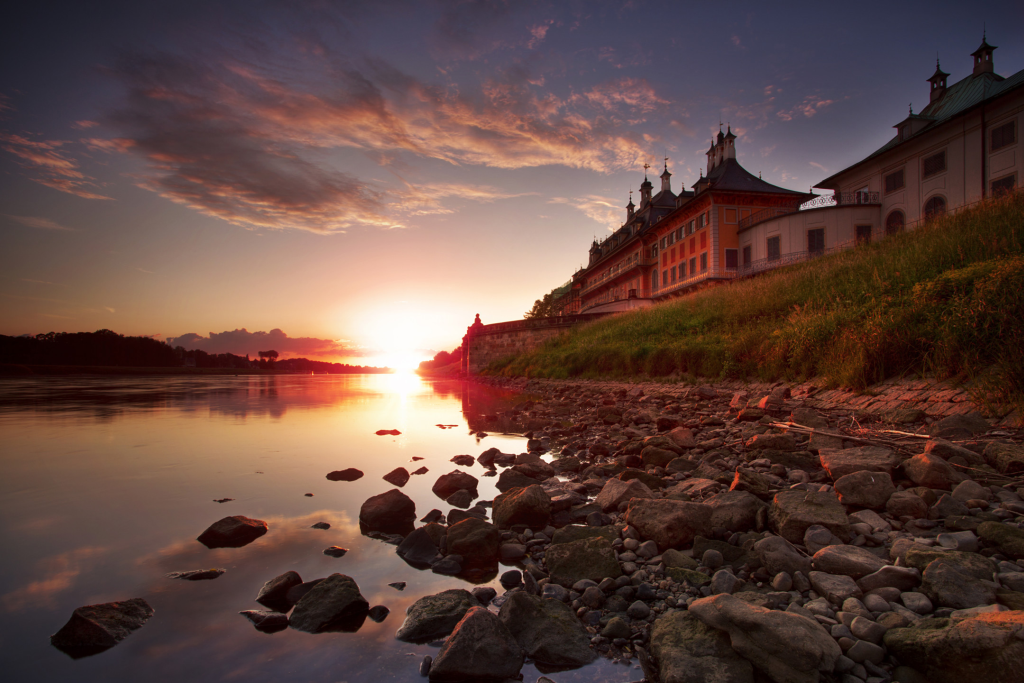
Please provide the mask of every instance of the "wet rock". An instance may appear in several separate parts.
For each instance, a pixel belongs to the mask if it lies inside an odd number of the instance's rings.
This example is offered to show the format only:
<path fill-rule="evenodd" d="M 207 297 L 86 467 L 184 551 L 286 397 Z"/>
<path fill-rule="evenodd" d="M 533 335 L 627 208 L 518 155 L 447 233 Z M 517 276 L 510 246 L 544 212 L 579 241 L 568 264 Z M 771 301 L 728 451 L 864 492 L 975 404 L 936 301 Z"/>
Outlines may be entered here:
<path fill-rule="evenodd" d="M 533 529 L 542 529 L 547 526 L 551 512 L 551 499 L 541 486 L 535 484 L 524 488 L 514 488 L 496 496 L 493 502 L 493 510 L 492 515 L 495 525 L 504 530 L 514 525 L 525 525 Z"/>
<path fill-rule="evenodd" d="M 463 572 L 462 558 L 458 555 L 449 555 L 434 562 L 431 566 L 431 571 L 436 574 L 454 576 Z"/>
<path fill-rule="evenodd" d="M 469 610 L 440 649 L 430 668 L 430 680 L 462 682 L 517 678 L 524 660 L 522 649 L 499 617 L 479 605 Z"/>
<path fill-rule="evenodd" d="M 355 580 L 345 574 L 335 573 L 320 581 L 296 603 L 289 620 L 289 624 L 292 628 L 311 633 L 319 633 L 329 631 L 339 631 L 354 632 L 360 628 L 368 612 L 369 604 L 361 594 Z"/>
<path fill-rule="evenodd" d="M 846 475 L 835 481 L 834 487 L 839 496 L 840 502 L 844 505 L 856 506 L 877 509 L 883 509 L 891 495 L 897 491 L 889 474 L 878 472 L 862 471 Z"/>
<path fill-rule="evenodd" d="M 332 527 L 329 523 L 325 522 L 318 522 L 310 526 L 310 528 L 321 530 L 328 530 Z"/>
<path fill-rule="evenodd" d="M 267 533 L 268 527 L 267 522 L 242 516 L 230 516 L 217 521 L 205 530 L 197 539 L 200 542 L 210 549 L 219 548 L 236 548 L 245 546 Z"/>
<path fill-rule="evenodd" d="M 631 637 L 631 630 L 628 624 L 621 618 L 616 616 L 611 618 L 601 631 L 601 635 L 611 639 L 620 638 L 627 639 Z"/>
<path fill-rule="evenodd" d="M 471 492 L 476 497 L 478 481 L 475 477 L 459 470 L 454 471 L 440 476 L 435 483 L 432 488 L 433 493 L 443 500 L 447 500 L 450 496 L 460 490 L 466 490 Z"/>
<path fill-rule="evenodd" d="M 868 446 L 855 448 L 830 450 L 824 449 L 819 452 L 820 463 L 834 481 L 853 473 L 862 471 L 881 472 L 891 475 L 897 462 L 897 458 L 892 450 L 887 448 Z"/>
<path fill-rule="evenodd" d="M 396 549 L 397 554 L 410 565 L 417 567 L 427 567 L 439 557 L 437 544 L 425 527 L 419 527 L 409 534 Z"/>
<path fill-rule="evenodd" d="M 637 530 L 643 538 L 655 541 L 660 549 L 677 548 L 691 543 L 696 535 L 710 535 L 711 508 L 703 504 L 673 500 L 633 499 L 626 513 L 626 522 Z"/>
<path fill-rule="evenodd" d="M 813 557 L 813 562 L 815 569 L 832 574 L 845 575 L 855 580 L 876 572 L 886 566 L 885 561 L 864 548 L 848 545 L 830 545 L 816 552 Z"/>
<path fill-rule="evenodd" d="M 987 463 L 1001 473 L 1013 476 L 1024 473 L 1024 446 L 1018 445 L 1010 445 L 992 441 L 985 449 L 983 454 Z"/>
<path fill-rule="evenodd" d="M 299 573 L 292 571 L 288 571 L 266 582 L 257 595 L 256 602 L 272 610 L 286 613 L 294 603 L 290 602 L 287 598 L 287 591 L 303 583 Z"/>
<path fill-rule="evenodd" d="M 485 606 L 489 604 L 495 598 L 497 594 L 496 590 L 490 587 L 476 587 L 470 592 L 477 600 L 481 604 Z"/>
<path fill-rule="evenodd" d="M 398 467 L 383 476 L 382 478 L 389 483 L 400 488 L 406 484 L 410 478 L 409 472 L 403 467 Z"/>
<path fill-rule="evenodd" d="M 411 475 L 421 475 L 425 474 L 429 472 L 428 468 L 424 466 L 422 466 L 411 472 Z"/>
<path fill-rule="evenodd" d="M 396 436 L 401 434 L 400 430 L 394 429 L 383 429 L 375 431 L 375 434 L 379 436 L 390 435 Z"/>
<path fill-rule="evenodd" d="M 921 453 L 903 463 L 902 467 L 907 477 L 917 485 L 933 489 L 949 490 L 965 478 L 943 459 L 930 453 Z"/>
<path fill-rule="evenodd" d="M 407 496 L 396 488 L 369 498 L 361 505 L 359 517 L 360 527 L 363 532 L 370 531 L 398 534 L 405 536 L 412 532 L 416 518 L 415 503 Z"/>
<path fill-rule="evenodd" d="M 348 550 L 342 547 L 338 546 L 331 546 L 324 549 L 322 554 L 335 558 L 340 558 L 347 554 Z"/>
<path fill-rule="evenodd" d="M 279 632 L 287 628 L 289 624 L 289 619 L 287 615 L 279 612 L 259 610 L 246 610 L 238 613 L 247 618 L 254 626 L 259 631 L 266 633 L 274 633 Z"/>
<path fill-rule="evenodd" d="M 171 579 L 179 579 L 191 581 L 206 580 L 210 580 L 218 578 L 227 571 L 223 568 L 212 568 L 210 569 L 203 569 L 174 572 L 168 573 L 166 576 Z"/>
<path fill-rule="evenodd" d="M 285 611 L 293 606 L 303 597 L 317 585 L 323 581 L 323 577 L 309 581 L 301 583 L 288 589 L 285 595 L 285 599 L 288 606 Z"/>
<path fill-rule="evenodd" d="M 403 591 L 406 587 L 408 583 L 404 582 L 397 582 L 389 583 L 388 586 L 397 589 L 395 590 Z"/>
<path fill-rule="evenodd" d="M 723 528 L 729 531 L 740 532 L 748 531 L 756 526 L 758 511 L 767 507 L 765 503 L 749 492 L 732 490 L 716 494 L 703 502 L 711 509 L 710 528 Z"/>
<path fill-rule="evenodd" d="M 75 609 L 70 619 L 59 631 L 51 636 L 51 644 L 64 652 L 74 659 L 99 653 L 115 645 L 145 624 L 155 612 L 143 598 L 135 598 L 123 601 L 83 606 Z"/>
<path fill-rule="evenodd" d="M 589 646 L 589 636 L 583 626 L 569 607 L 561 601 L 536 597 L 522 593 L 513 593 L 500 609 L 499 618 L 529 657 L 542 664 L 552 667 L 577 667 L 593 662 L 597 655 Z"/>
<path fill-rule="evenodd" d="M 495 485 L 500 492 L 506 492 L 514 488 L 525 488 L 537 484 L 537 480 L 527 476 L 515 470 L 509 469 L 501 472 Z"/>
<path fill-rule="evenodd" d="M 475 518 L 468 518 L 450 527 L 447 534 L 447 553 L 459 555 L 464 558 L 463 567 L 481 567 L 496 564 L 498 560 L 501 534 L 497 527 L 485 521 Z"/>
<path fill-rule="evenodd" d="M 770 536 L 754 543 L 753 551 L 769 574 L 773 575 L 784 571 L 791 576 L 801 571 L 805 576 L 811 571 L 812 560 L 788 541 L 780 536 Z"/>
<path fill-rule="evenodd" d="M 349 482 L 354 481 L 364 476 L 363 472 L 355 468 L 348 468 L 343 470 L 335 471 L 330 472 L 326 477 L 329 481 L 342 481 Z"/>
<path fill-rule="evenodd" d="M 814 590 L 821 595 L 825 596 L 831 603 L 840 604 L 849 598 L 860 598 L 864 594 L 852 578 L 848 576 L 831 574 L 819 571 L 811 571 L 808 577 Z"/>
<path fill-rule="evenodd" d="M 584 578 L 599 581 L 605 577 L 616 578 L 621 576 L 622 572 L 611 544 L 604 538 L 597 537 L 559 544 L 553 544 L 547 549 L 545 557 L 552 581 L 568 588 Z"/>
<path fill-rule="evenodd" d="M 683 611 L 664 615 L 655 622 L 651 631 L 650 643 L 651 651 L 657 661 L 660 680 L 664 683 L 706 683 L 710 682 L 735 683 L 753 683 L 753 666 L 735 652 L 730 645 L 726 632 L 707 626 L 691 612 Z"/>
<path fill-rule="evenodd" d="M 380 623 L 384 621 L 390 613 L 390 609 L 382 605 L 376 605 L 378 606 L 371 607 L 368 612 L 368 617 L 376 623 Z"/>
<path fill-rule="evenodd" d="M 1015 559 L 1024 559 L 1024 530 L 1006 524 L 995 522 L 983 522 L 977 529 L 978 535 L 985 541 L 998 547 L 1003 554 Z"/>
<path fill-rule="evenodd" d="M 610 479 L 604 486 L 601 491 L 595 499 L 595 503 L 599 505 L 604 512 L 616 511 L 621 503 L 637 498 L 653 498 L 653 493 L 650 488 L 637 478 L 627 481 L 617 479 Z"/>
<path fill-rule="evenodd" d="M 930 683 L 963 683 L 967 681 L 985 681 L 989 683 L 1021 683 L 1024 679 L 1024 669 L 1019 665 L 1024 659 L 1024 641 L 1020 637 L 1024 624 L 1024 612 L 1012 611 L 980 614 L 968 619 L 927 619 L 909 628 L 891 629 L 884 635 L 884 642 L 890 653 L 901 662 L 921 672 Z"/>
<path fill-rule="evenodd" d="M 817 524 L 825 527 L 843 541 L 849 540 L 849 520 L 836 495 L 830 492 L 808 492 L 796 490 L 781 491 L 775 495 L 768 513 L 769 522 L 774 530 L 792 543 L 800 543 L 808 527 Z"/>
<path fill-rule="evenodd" d="M 500 545 L 500 560 L 507 563 L 516 561 L 522 558 L 526 555 L 526 546 L 519 544 L 508 543 Z"/>
<path fill-rule="evenodd" d="M 475 492 L 470 491 L 466 489 L 461 489 L 450 495 L 446 500 L 446 503 L 454 507 L 462 509 L 469 508 L 476 496 Z"/>
<path fill-rule="evenodd" d="M 788 612 L 774 611 L 748 604 L 731 595 L 718 595 L 694 601 L 688 610 L 705 624 L 729 634 L 731 647 L 763 673 L 778 683 L 817 683 L 820 672 L 831 673 L 843 652 L 827 631 L 812 619 Z"/>
<path fill-rule="evenodd" d="M 470 609 L 480 604 L 474 596 L 464 589 L 450 589 L 434 595 L 425 596 L 416 601 L 408 608 L 406 618 L 396 634 L 398 640 L 414 643 L 421 643 L 442 638 L 450 634 L 457 624 Z"/>
<path fill-rule="evenodd" d="M 449 460 L 457 465 L 467 467 L 471 467 L 475 462 L 475 458 L 470 455 L 457 455 Z"/>

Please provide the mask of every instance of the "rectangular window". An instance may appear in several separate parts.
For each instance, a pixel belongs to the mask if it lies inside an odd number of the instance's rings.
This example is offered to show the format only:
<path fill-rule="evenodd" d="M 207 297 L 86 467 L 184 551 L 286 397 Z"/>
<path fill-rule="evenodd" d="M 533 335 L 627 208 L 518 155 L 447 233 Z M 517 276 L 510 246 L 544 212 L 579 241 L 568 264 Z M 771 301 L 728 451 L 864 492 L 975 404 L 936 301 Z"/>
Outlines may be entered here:
<path fill-rule="evenodd" d="M 707 233 L 703 231 L 700 235 L 700 248 L 702 249 L 706 248 L 707 244 Z"/>
<path fill-rule="evenodd" d="M 807 237 L 807 250 L 811 253 L 822 253 L 825 248 L 825 233 L 824 228 L 819 228 L 817 229 L 808 230 Z"/>
<path fill-rule="evenodd" d="M 1013 144 L 1016 142 L 1016 130 L 1015 121 L 1010 121 L 991 130 L 990 134 L 991 138 L 990 150 L 994 151 Z"/>
<path fill-rule="evenodd" d="M 680 280 L 684 279 L 686 275 L 686 264 L 684 260 L 679 266 L 679 276 Z"/>
<path fill-rule="evenodd" d="M 927 178 L 946 171 L 946 154 L 944 150 L 923 159 L 923 178 Z"/>
<path fill-rule="evenodd" d="M 666 249 L 667 247 L 667 239 L 666 237 L 662 237 L 660 242 L 660 246 L 662 250 Z"/>
<path fill-rule="evenodd" d="M 662 254 L 662 266 L 667 266 L 668 264 L 668 259 L 669 255 L 667 251 Z"/>
<path fill-rule="evenodd" d="M 675 240 L 675 235 L 674 231 L 668 234 L 668 245 L 670 245 L 674 244 Z"/>
<path fill-rule="evenodd" d="M 767 258 L 770 260 L 777 260 L 781 257 L 780 246 L 780 236 L 774 236 L 767 239 Z"/>
<path fill-rule="evenodd" d="M 694 220 L 691 220 L 688 225 L 688 230 L 687 234 L 691 234 L 694 232 L 694 228 L 695 222 Z"/>
<path fill-rule="evenodd" d="M 668 271 L 663 269 L 662 274 L 662 286 L 666 286 L 668 283 Z"/>
<path fill-rule="evenodd" d="M 1010 175 L 992 182 L 991 184 L 992 196 L 999 196 L 1013 191 L 1016 185 L 1016 180 L 1015 175 Z"/>
<path fill-rule="evenodd" d="M 703 252 L 700 256 L 700 268 L 701 272 L 706 272 L 708 268 L 708 252 Z"/>
<path fill-rule="evenodd" d="M 738 253 L 736 249 L 725 249 L 725 265 L 727 270 L 736 270 L 737 266 L 737 261 Z"/>
<path fill-rule="evenodd" d="M 725 212 L 725 222 L 728 224 L 733 224 L 737 223 L 737 210 L 729 208 Z"/>
<path fill-rule="evenodd" d="M 885 192 L 890 193 L 900 189 L 904 188 L 905 184 L 904 179 L 904 169 L 899 170 L 885 176 Z"/>
<path fill-rule="evenodd" d="M 743 246 L 743 264 L 747 265 L 751 264 L 752 260 L 751 246 Z"/>
<path fill-rule="evenodd" d="M 871 240 L 872 226 L 868 225 L 860 225 L 856 227 L 856 242 L 859 244 L 869 244 Z"/>
<path fill-rule="evenodd" d="M 696 257 L 692 257 L 689 262 L 689 272 L 692 277 L 696 272 Z"/>
<path fill-rule="evenodd" d="M 691 237 L 689 241 L 689 252 L 691 255 L 695 253 L 696 253 L 696 239 L 695 237 Z"/>
<path fill-rule="evenodd" d="M 676 267 L 673 266 L 670 270 L 670 274 L 671 282 L 674 283 L 676 282 Z"/>

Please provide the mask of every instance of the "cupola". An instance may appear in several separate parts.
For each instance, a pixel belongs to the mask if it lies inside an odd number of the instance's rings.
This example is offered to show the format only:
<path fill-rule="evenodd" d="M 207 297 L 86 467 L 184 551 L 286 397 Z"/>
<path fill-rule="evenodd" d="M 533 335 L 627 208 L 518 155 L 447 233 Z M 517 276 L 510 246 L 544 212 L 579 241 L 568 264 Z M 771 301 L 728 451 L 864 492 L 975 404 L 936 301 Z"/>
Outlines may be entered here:
<path fill-rule="evenodd" d="M 646 176 L 646 169 L 650 167 L 645 164 L 645 177 L 643 182 L 640 186 L 641 200 L 640 208 L 643 209 L 650 203 L 653 186 Z"/>
<path fill-rule="evenodd" d="M 625 208 L 626 208 L 627 212 L 627 221 L 632 220 L 635 214 L 635 206 L 633 202 L 631 196 L 632 192 L 630 189 L 630 194 L 629 201 Z"/>
<path fill-rule="evenodd" d="M 666 192 L 670 192 L 670 179 L 672 174 L 667 170 L 667 159 L 666 157 L 664 170 L 660 177 L 661 177 L 661 191 Z"/>
<path fill-rule="evenodd" d="M 935 73 L 927 80 L 931 83 L 930 98 L 930 102 L 934 102 L 944 96 L 947 86 L 947 79 L 950 74 L 942 71 L 939 65 L 939 61 L 937 57 L 936 62 L 936 68 Z"/>
<path fill-rule="evenodd" d="M 724 142 L 723 159 L 736 159 L 735 140 L 737 136 L 731 133 L 731 125 L 730 125 L 724 137 Z"/>
<path fill-rule="evenodd" d="M 994 73 L 993 52 L 997 47 L 988 44 L 983 32 L 983 41 L 981 45 L 972 55 L 974 59 L 973 75 L 977 76 L 984 73 Z"/>

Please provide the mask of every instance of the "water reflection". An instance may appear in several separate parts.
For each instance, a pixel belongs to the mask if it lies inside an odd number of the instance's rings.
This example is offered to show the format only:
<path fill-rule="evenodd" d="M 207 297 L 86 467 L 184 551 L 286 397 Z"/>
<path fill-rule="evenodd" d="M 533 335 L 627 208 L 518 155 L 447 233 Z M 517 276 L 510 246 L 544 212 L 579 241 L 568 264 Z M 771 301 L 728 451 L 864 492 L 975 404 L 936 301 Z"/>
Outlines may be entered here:
<path fill-rule="evenodd" d="M 147 680 L 154 681 L 419 681 L 417 663 L 434 648 L 397 642 L 393 637 L 408 606 L 424 595 L 470 584 L 405 564 L 391 545 L 360 535 L 357 520 L 362 501 L 393 488 L 381 478 L 397 466 L 427 467 L 428 474 L 412 476 L 401 491 L 414 500 L 419 518 L 432 508 L 453 510 L 430 492 L 438 476 L 461 468 L 479 479 L 479 496 L 487 501 L 497 493 L 481 466 L 457 467 L 450 458 L 494 446 L 511 453 L 525 451 L 523 437 L 496 433 L 485 417 L 508 411 L 522 398 L 453 381 L 431 382 L 412 376 L 132 377 L 0 379 L 0 539 L 6 558 L 0 565 L 1 665 L 6 680 L 63 681 Z M 354 577 L 370 606 L 385 605 L 392 613 L 379 624 L 367 618 L 356 633 L 259 632 L 239 611 L 262 608 L 254 599 L 265 582 L 291 569 L 307 581 L 339 572 Z M 48 644 L 77 606 L 142 597 L 156 610 L 147 625 L 104 653 L 75 662 Z M 229 514 L 266 520 L 269 532 L 244 547 L 208 549 L 195 539 L 208 525 Z M 640 673 L 600 662 L 582 670 L 557 674 L 556 681 L 637 680 Z M 215 580 L 193 582 L 167 579 L 166 573 L 214 567 L 228 570 Z M 351 466 L 365 472 L 357 481 L 328 481 L 327 474 Z M 322 551 L 333 544 L 350 550 L 342 558 L 327 557 Z M 537 680 L 536 668 L 525 666 L 525 681 Z M 400 430 L 399 436 L 376 436 L 381 428 Z M 400 580 L 408 584 L 403 592 L 387 585 Z M 473 435 L 483 427 L 490 435 L 482 440 Z M 310 528 L 319 521 L 332 525 L 326 530 Z"/>

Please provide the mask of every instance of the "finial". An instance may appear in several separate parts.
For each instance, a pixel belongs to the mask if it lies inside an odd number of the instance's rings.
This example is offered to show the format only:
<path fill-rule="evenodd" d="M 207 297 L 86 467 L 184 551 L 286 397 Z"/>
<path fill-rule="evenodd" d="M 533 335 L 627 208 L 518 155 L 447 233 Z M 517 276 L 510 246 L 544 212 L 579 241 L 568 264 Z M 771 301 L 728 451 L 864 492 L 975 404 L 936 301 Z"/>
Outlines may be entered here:
<path fill-rule="evenodd" d="M 911 116 L 913 115 L 912 104 L 913 103 L 910 103 L 909 108 L 909 113 Z"/>
<path fill-rule="evenodd" d="M 721 134 L 721 127 L 723 124 L 720 117 L 719 127 L 720 129 L 719 133 L 720 132 Z"/>
<path fill-rule="evenodd" d="M 987 41 L 986 40 L 986 22 L 983 21 L 983 42 Z"/>
<path fill-rule="evenodd" d="M 667 170 L 667 164 L 668 158 L 667 155 L 664 159 L 664 168 L 666 172 Z"/>
<path fill-rule="evenodd" d="M 645 171 L 645 180 L 647 180 L 647 171 L 650 167 L 650 165 L 649 164 L 645 162 L 645 163 L 643 166 L 643 167 Z"/>
<path fill-rule="evenodd" d="M 761 171 L 759 171 L 759 179 L 761 179 Z"/>

